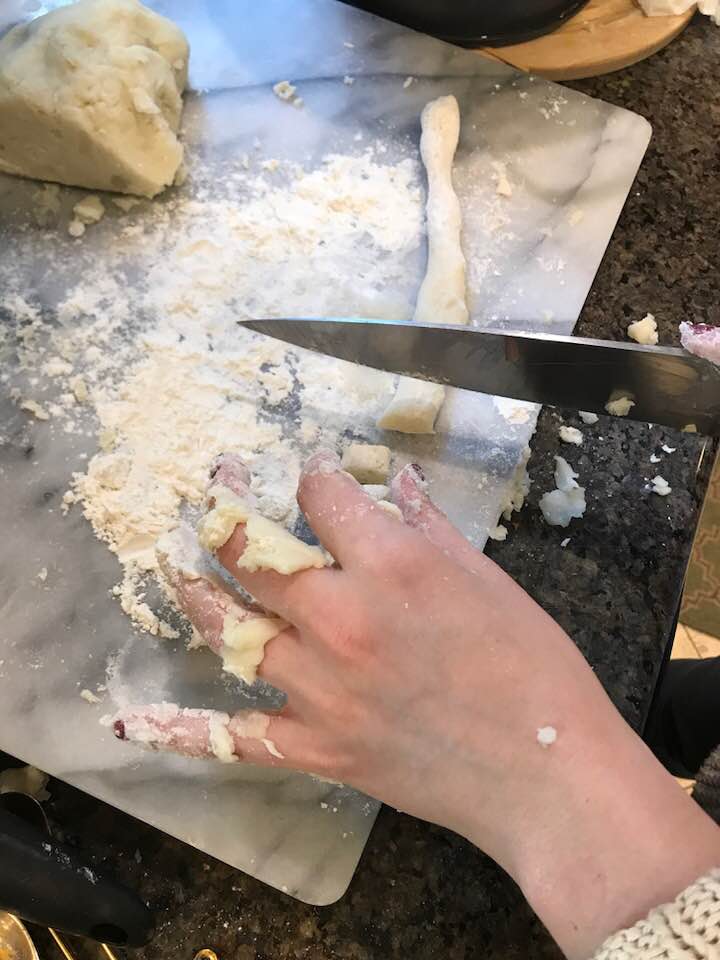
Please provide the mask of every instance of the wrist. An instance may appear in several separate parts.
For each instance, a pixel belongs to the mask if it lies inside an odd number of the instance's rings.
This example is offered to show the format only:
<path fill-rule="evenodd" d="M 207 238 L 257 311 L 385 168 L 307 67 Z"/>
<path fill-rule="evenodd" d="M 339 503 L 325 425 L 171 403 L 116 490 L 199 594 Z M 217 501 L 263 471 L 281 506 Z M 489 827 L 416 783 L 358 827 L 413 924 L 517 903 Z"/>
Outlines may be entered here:
<path fill-rule="evenodd" d="M 548 929 L 569 957 L 586 958 L 613 932 L 634 924 L 657 905 L 674 899 L 680 891 L 712 867 L 720 865 L 720 830 L 676 784 L 618 715 L 614 715 L 589 739 L 573 743 L 571 735 L 558 739 L 552 788 L 539 791 L 540 805 L 525 808 L 521 834 L 511 848 L 506 867 Z"/>

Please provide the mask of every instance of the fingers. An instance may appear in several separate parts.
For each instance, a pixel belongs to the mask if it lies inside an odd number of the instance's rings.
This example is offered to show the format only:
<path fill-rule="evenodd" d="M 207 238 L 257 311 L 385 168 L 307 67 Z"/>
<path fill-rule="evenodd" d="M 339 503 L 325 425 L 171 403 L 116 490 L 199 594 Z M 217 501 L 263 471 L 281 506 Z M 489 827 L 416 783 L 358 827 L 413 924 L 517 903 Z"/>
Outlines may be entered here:
<path fill-rule="evenodd" d="M 258 665 L 262 662 L 265 645 L 288 627 L 287 622 L 266 612 L 258 606 L 243 603 L 237 594 L 230 590 L 208 565 L 195 536 L 189 528 L 182 525 L 159 540 L 157 551 L 158 559 L 162 570 L 174 590 L 178 606 L 191 622 L 202 639 L 223 661 L 223 669 L 250 685 L 256 680 Z"/>
<path fill-rule="evenodd" d="M 201 539 L 214 549 L 218 560 L 242 585 L 268 609 L 295 623 L 305 624 L 316 615 L 322 603 L 332 594 L 337 572 L 325 567 L 330 561 L 320 548 L 307 545 L 276 524 L 266 520 L 254 512 L 254 499 L 249 491 L 247 471 L 236 456 L 224 456 L 218 460 L 208 493 L 211 511 L 201 523 Z M 220 493 L 225 489 L 240 498 L 224 504 L 227 494 Z M 207 530 L 212 530 L 212 540 L 206 537 Z"/>
<path fill-rule="evenodd" d="M 299 724 L 292 719 L 251 710 L 239 712 L 233 716 L 217 711 L 187 708 L 168 703 L 129 707 L 119 712 L 113 720 L 113 732 L 118 739 L 129 741 L 153 750 L 166 751 L 193 758 L 215 758 L 225 763 L 244 761 L 262 765 L 292 766 L 302 738 Z"/>
<path fill-rule="evenodd" d="M 394 517 L 367 494 L 356 480 L 341 468 L 339 459 L 333 452 L 321 451 L 310 458 L 302 471 L 298 489 L 298 503 L 321 542 L 346 570 L 363 564 L 369 549 L 382 550 L 382 544 L 397 534 L 398 525 Z"/>
<path fill-rule="evenodd" d="M 237 622 L 268 616 L 261 608 L 243 603 L 237 594 L 230 590 L 209 566 L 193 532 L 187 525 L 182 524 L 160 539 L 155 550 L 161 570 L 174 591 L 178 607 L 188 618 L 204 642 L 216 653 L 220 654 L 223 646 L 223 633 L 226 616 Z"/>
<path fill-rule="evenodd" d="M 433 503 L 427 493 L 427 486 L 421 468 L 416 464 L 407 464 L 392 481 L 391 488 L 394 501 L 400 509 L 407 524 L 420 530 L 436 546 L 452 559 L 473 574 L 486 569 L 490 562 L 484 555 L 474 548 Z"/>

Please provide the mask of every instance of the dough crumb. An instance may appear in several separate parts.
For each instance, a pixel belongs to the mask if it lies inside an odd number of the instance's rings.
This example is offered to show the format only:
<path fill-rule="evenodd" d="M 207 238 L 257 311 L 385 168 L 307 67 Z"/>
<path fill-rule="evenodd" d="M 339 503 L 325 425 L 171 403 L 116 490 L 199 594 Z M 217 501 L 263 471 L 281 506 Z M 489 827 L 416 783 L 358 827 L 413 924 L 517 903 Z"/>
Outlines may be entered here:
<path fill-rule="evenodd" d="M 139 198 L 131 196 L 125 196 L 121 197 L 112 197 L 111 200 L 116 206 L 125 212 L 129 212 L 130 210 L 141 202 Z"/>
<path fill-rule="evenodd" d="M 271 756 L 281 760 L 285 759 L 285 755 L 280 752 L 273 741 L 266 738 L 262 738 L 261 741 L 263 745 Z"/>
<path fill-rule="evenodd" d="M 408 89 L 415 81 L 415 77 L 413 76 L 409 76 L 404 80 L 403 85 L 403 89 Z"/>
<path fill-rule="evenodd" d="M 505 197 L 511 197 L 513 193 L 513 188 L 508 178 L 506 164 L 501 161 L 493 161 L 492 165 L 494 170 L 494 178 L 496 185 L 496 194 Z"/>
<path fill-rule="evenodd" d="M 669 495 L 671 492 L 671 488 L 668 483 L 663 477 L 658 475 L 651 480 L 651 486 L 652 492 L 664 497 Z"/>
<path fill-rule="evenodd" d="M 632 407 L 635 406 L 635 402 L 628 397 L 622 396 L 614 399 L 612 398 L 605 403 L 605 408 L 608 413 L 614 416 L 623 417 L 627 416 Z"/>
<path fill-rule="evenodd" d="M 376 445 L 353 442 L 344 450 L 341 463 L 342 469 L 349 473 L 361 484 L 385 485 L 390 471 L 391 452 L 388 447 L 381 445 Z"/>
<path fill-rule="evenodd" d="M 288 101 L 294 97 L 297 88 L 287 80 L 276 82 L 273 87 L 273 91 L 278 98 Z"/>
<path fill-rule="evenodd" d="M 540 498 L 539 506 L 545 520 L 550 525 L 567 527 L 572 519 L 580 519 L 584 514 L 586 508 L 585 489 L 579 486 L 576 480 L 578 476 L 563 457 L 555 456 L 555 479 L 556 489 L 545 494 Z"/>
<path fill-rule="evenodd" d="M 343 77 L 343 83 L 348 86 L 350 86 L 354 84 L 355 80 L 355 78 L 351 76 L 347 75 Z"/>
<path fill-rule="evenodd" d="M 647 345 L 657 345 L 658 339 L 657 325 L 655 317 L 649 313 L 640 320 L 632 323 L 627 327 L 627 333 L 629 338 L 640 344 Z"/>
<path fill-rule="evenodd" d="M 495 541 L 505 541 L 508 534 L 508 529 L 502 524 L 500 524 L 494 528 L 493 528 L 488 531 L 488 537 Z"/>
<path fill-rule="evenodd" d="M 96 223 L 100 221 L 104 215 L 105 211 L 105 207 L 99 197 L 95 195 L 90 195 L 77 202 L 73 207 L 73 211 L 75 218 L 86 224 Z"/>
<path fill-rule="evenodd" d="M 36 419 L 46 421 L 50 419 L 50 413 L 39 403 L 31 399 L 27 399 L 20 402 L 20 408 L 33 414 Z"/>
<path fill-rule="evenodd" d="M 667 444 L 663 444 L 661 448 L 665 453 L 670 454 L 674 453 L 675 452 L 677 448 L 673 448 L 668 446 Z"/>
<path fill-rule="evenodd" d="M 47 578 L 48 572 L 47 567 L 43 567 L 36 575 L 36 576 L 41 582 L 45 582 Z"/>
<path fill-rule="evenodd" d="M 575 445 L 581 445 L 583 441 L 583 434 L 579 429 L 564 425 L 559 428 L 559 437 L 563 442 Z"/>
<path fill-rule="evenodd" d="M 84 235 L 85 231 L 85 224 L 78 220 L 73 218 L 68 225 L 68 233 L 73 237 L 78 238 Z"/>
<path fill-rule="evenodd" d="M 276 96 L 283 101 L 292 103 L 294 106 L 299 107 L 303 106 L 304 102 L 302 98 L 295 95 L 297 90 L 296 86 L 291 83 L 286 79 L 275 84 L 272 89 Z"/>
<path fill-rule="evenodd" d="M 547 748 L 556 742 L 557 738 L 557 732 L 555 728 L 551 726 L 545 726 L 537 729 L 537 741 L 543 748 Z"/>
<path fill-rule="evenodd" d="M 579 417 L 585 424 L 589 425 L 593 425 L 597 423 L 599 419 L 598 415 L 594 413 L 590 412 L 583 411 L 579 411 Z"/>
<path fill-rule="evenodd" d="M 567 547 L 571 540 L 571 539 L 572 538 L 568 537 L 561 541 L 560 546 L 563 549 Z"/>
<path fill-rule="evenodd" d="M 100 702 L 100 698 L 95 695 L 91 690 L 86 688 L 80 691 L 80 697 L 86 701 L 90 704 L 96 704 Z"/>
<path fill-rule="evenodd" d="M 697 426 L 693 423 L 689 423 L 683 427 L 681 432 L 688 433 L 698 433 Z"/>
<path fill-rule="evenodd" d="M 573 207 L 570 211 L 567 218 L 568 223 L 572 226 L 579 224 L 584 218 L 584 212 L 581 208 Z"/>
<path fill-rule="evenodd" d="M 655 454 L 651 454 L 650 458 L 650 462 L 654 464 L 661 462 L 661 458 Z"/>

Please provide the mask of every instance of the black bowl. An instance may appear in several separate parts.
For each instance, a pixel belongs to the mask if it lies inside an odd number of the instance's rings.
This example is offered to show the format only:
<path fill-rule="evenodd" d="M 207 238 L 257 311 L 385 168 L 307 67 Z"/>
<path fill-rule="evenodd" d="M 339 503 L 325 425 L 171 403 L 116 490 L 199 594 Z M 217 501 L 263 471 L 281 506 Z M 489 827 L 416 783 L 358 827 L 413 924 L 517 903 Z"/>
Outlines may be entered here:
<path fill-rule="evenodd" d="M 345 0 L 352 5 L 442 39 L 465 47 L 498 46 L 522 42 L 550 32 L 583 7 L 588 0 L 473 0 L 385 0 Z"/>

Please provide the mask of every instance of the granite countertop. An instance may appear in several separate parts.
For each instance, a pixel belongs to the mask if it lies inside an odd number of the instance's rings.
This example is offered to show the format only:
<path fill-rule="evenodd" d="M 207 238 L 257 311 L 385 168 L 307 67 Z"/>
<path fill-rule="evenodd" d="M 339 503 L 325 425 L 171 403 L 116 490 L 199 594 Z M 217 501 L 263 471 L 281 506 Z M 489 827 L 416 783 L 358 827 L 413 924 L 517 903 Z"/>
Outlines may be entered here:
<path fill-rule="evenodd" d="M 457 836 L 384 808 L 347 895 L 333 907 L 317 908 L 300 903 L 64 785 L 53 782 L 49 811 L 60 832 L 94 864 L 138 889 L 158 914 L 158 933 L 151 946 L 132 955 L 155 960 L 188 957 L 208 945 L 224 960 L 279 960 L 285 958 L 370 960 L 492 957 L 533 959 L 560 955 L 512 882 L 493 864 Z M 529 465 L 534 487 L 505 544 L 491 544 L 488 552 L 558 619 L 586 654 L 617 706 L 634 727 L 641 729 L 674 627 L 684 573 L 715 446 L 698 437 L 615 420 L 603 420 L 580 455 L 580 472 L 587 484 L 589 507 L 583 522 L 569 530 L 570 544 L 561 549 L 557 533 L 543 525 L 536 502 L 551 485 L 552 455 L 559 452 L 559 411 L 543 412 Z M 658 320 L 661 342 L 675 342 L 677 323 L 684 318 L 720 323 L 720 306 L 709 253 L 720 217 L 720 193 L 708 189 L 718 179 L 717 110 L 705 97 L 720 69 L 720 30 L 699 16 L 669 48 L 640 64 L 611 76 L 572 84 L 576 89 L 637 111 L 652 121 L 654 137 L 581 317 L 577 333 L 620 340 L 629 321 L 652 311 Z M 646 481 L 660 471 L 674 489 L 668 498 L 647 495 Z M 677 450 L 656 467 L 648 459 L 664 441 Z M 564 422 L 579 425 L 570 413 Z"/>

